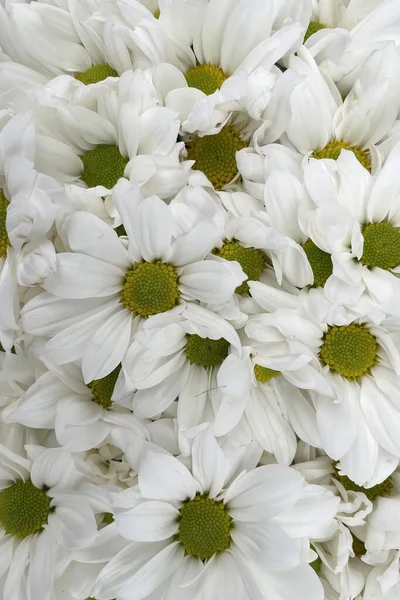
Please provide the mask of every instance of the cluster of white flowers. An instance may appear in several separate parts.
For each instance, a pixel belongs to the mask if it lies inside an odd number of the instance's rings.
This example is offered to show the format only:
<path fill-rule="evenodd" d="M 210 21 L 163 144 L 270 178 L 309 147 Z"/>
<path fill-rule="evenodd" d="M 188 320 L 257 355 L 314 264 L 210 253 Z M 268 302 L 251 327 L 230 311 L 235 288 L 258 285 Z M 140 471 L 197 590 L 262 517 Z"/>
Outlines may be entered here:
<path fill-rule="evenodd" d="M 0 0 L 0 600 L 400 600 L 400 0 Z"/>

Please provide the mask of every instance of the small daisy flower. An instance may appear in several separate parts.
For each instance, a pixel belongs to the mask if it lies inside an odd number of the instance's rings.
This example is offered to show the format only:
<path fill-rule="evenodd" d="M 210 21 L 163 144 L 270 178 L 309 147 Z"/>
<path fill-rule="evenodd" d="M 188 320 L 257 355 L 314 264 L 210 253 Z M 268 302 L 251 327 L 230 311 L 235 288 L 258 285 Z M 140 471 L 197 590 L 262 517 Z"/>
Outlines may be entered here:
<path fill-rule="evenodd" d="M 85 383 L 105 377 L 120 364 L 132 342 L 131 338 L 144 318 L 171 310 L 183 302 L 197 300 L 202 302 L 227 301 L 246 277 L 238 264 L 204 259 L 215 245 L 219 230 L 210 222 L 203 236 L 195 242 L 191 233 L 174 237 L 174 220 L 170 208 L 157 197 L 143 199 L 138 189 L 121 182 L 115 193 L 115 204 L 128 237 L 119 238 L 113 229 L 90 213 L 78 212 L 72 215 L 66 225 L 68 244 L 72 251 L 57 254 L 57 273 L 48 277 L 43 285 L 46 291 L 32 299 L 23 309 L 21 325 L 23 330 L 53 337 L 44 348 L 55 364 L 64 364 L 82 359 L 82 368 Z"/>
<path fill-rule="evenodd" d="M 313 569 L 302 561 L 295 540 L 298 535 L 309 535 L 308 526 L 304 525 L 300 534 L 296 517 L 297 503 L 302 503 L 305 516 L 318 506 L 321 511 L 318 521 L 320 529 L 329 525 L 337 508 L 337 499 L 328 492 L 322 496 L 313 498 L 313 486 L 305 486 L 303 478 L 293 469 L 276 465 L 260 466 L 235 477 L 236 473 L 229 473 L 229 456 L 227 448 L 223 451 L 214 438 L 206 431 L 195 438 L 192 450 L 192 466 L 190 470 L 177 459 L 169 455 L 151 452 L 145 454 L 140 467 L 138 485 L 132 497 L 115 498 L 115 518 L 121 536 L 133 541 L 102 570 L 93 591 L 97 600 L 106 600 L 114 595 L 123 600 L 141 600 L 154 594 L 176 594 L 180 586 L 188 586 L 184 593 L 196 599 L 206 589 L 211 595 L 226 588 L 227 582 L 231 582 L 233 592 L 246 599 L 255 596 L 265 600 L 270 592 L 288 594 L 300 585 L 308 598 L 322 599 L 322 589 Z M 290 515 L 289 533 L 285 533 L 285 514 Z M 121 572 L 121 564 L 130 565 Z"/>

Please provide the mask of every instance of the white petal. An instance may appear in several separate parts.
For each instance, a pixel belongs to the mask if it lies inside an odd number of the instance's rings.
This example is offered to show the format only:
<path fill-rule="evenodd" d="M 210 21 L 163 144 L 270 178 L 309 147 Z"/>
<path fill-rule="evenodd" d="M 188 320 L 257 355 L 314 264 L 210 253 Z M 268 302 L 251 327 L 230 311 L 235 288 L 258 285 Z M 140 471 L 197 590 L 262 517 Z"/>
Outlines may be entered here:
<path fill-rule="evenodd" d="M 139 477 L 139 485 L 142 495 L 146 498 L 168 501 L 183 501 L 189 498 L 193 499 L 196 493 L 196 486 L 195 481 L 186 467 L 174 457 L 149 451 L 145 455 L 140 466 Z"/>
<path fill-rule="evenodd" d="M 49 519 L 49 523 L 54 529 L 55 535 L 59 544 L 64 548 L 71 550 L 87 547 L 93 541 L 97 534 L 97 526 L 93 511 L 88 504 L 80 502 L 63 501 L 57 506 L 57 496 L 55 500 L 56 507 L 55 512 L 50 514 Z"/>
<path fill-rule="evenodd" d="M 117 525 L 122 534 L 128 539 L 144 542 L 152 542 L 165 540 L 174 535 L 178 531 L 179 512 L 176 508 L 166 502 L 154 501 L 148 501 L 140 504 L 129 511 L 123 512 L 116 517 Z"/>
<path fill-rule="evenodd" d="M 202 302 L 213 304 L 222 304 L 228 301 L 232 296 L 235 290 L 247 277 L 238 263 L 234 261 L 217 262 L 212 260 L 207 260 L 201 262 L 193 263 L 184 267 L 179 278 L 179 287 L 183 294 L 190 298 L 198 299 Z"/>
<path fill-rule="evenodd" d="M 145 261 L 150 262 L 156 260 L 167 261 L 170 254 L 172 232 L 173 230 L 173 218 L 170 209 L 163 201 L 156 197 L 151 197 L 144 200 L 138 207 L 133 224 L 133 232 L 138 245 Z"/>
<path fill-rule="evenodd" d="M 205 430 L 196 436 L 192 448 L 192 465 L 193 475 L 200 484 L 204 493 L 206 493 L 213 498 L 220 492 L 225 478 L 225 461 L 224 454 L 214 436 L 212 436 L 209 430 Z"/>
<path fill-rule="evenodd" d="M 31 471 L 31 478 L 32 482 L 36 487 L 41 488 L 45 486 L 51 489 L 52 493 L 63 491 L 71 491 L 72 488 L 80 478 L 76 471 L 74 462 L 70 453 L 60 448 L 45 449 L 34 461 Z"/>

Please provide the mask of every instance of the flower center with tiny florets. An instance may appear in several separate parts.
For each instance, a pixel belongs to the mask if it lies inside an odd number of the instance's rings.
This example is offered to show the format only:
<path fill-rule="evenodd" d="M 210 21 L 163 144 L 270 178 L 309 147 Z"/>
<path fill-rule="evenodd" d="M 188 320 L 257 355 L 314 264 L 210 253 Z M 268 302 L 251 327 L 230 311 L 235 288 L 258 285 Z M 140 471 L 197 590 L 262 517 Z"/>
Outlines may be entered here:
<path fill-rule="evenodd" d="M 229 347 L 229 342 L 223 338 L 214 340 L 209 338 L 203 338 L 195 334 L 189 334 L 187 337 L 187 342 L 185 350 L 188 360 L 192 363 L 205 367 L 215 367 L 220 365 L 228 355 Z"/>
<path fill-rule="evenodd" d="M 315 150 L 312 154 L 312 157 L 319 159 L 332 159 L 336 160 L 338 159 L 342 149 L 348 150 L 353 152 L 360 163 L 369 171 L 371 171 L 371 161 L 369 151 L 363 150 L 358 146 L 354 146 L 350 145 L 343 141 L 332 140 L 322 149 Z"/>
<path fill-rule="evenodd" d="M 6 226 L 7 210 L 9 202 L 0 190 L 0 258 L 5 258 L 7 255 L 7 249 L 10 244 Z"/>
<path fill-rule="evenodd" d="M 378 344 L 375 336 L 371 334 L 366 326 L 359 324 L 354 323 L 344 326 L 329 326 L 328 330 L 323 339 L 323 344 L 320 350 L 320 357 L 321 361 L 343 377 L 352 380 L 358 380 L 363 376 L 370 373 L 372 367 L 378 362 L 377 355 Z"/>
<path fill-rule="evenodd" d="M 44 525 L 48 523 L 48 517 L 52 510 L 50 506 L 51 499 L 47 494 L 45 490 L 35 487 L 30 480 L 26 481 L 19 480 L 18 482 L 0 492 L 0 523 L 4 528 L 6 533 L 10 534 L 22 539 L 30 535 L 41 531 Z"/>
<path fill-rule="evenodd" d="M 112 405 L 112 400 L 111 400 L 114 390 L 115 385 L 119 375 L 121 369 L 121 365 L 118 365 L 113 371 L 102 379 L 94 380 L 88 384 L 88 386 L 92 392 L 94 402 L 100 405 L 105 409 L 109 409 Z"/>
<path fill-rule="evenodd" d="M 98 83 L 98 82 L 102 81 L 108 77 L 118 77 L 118 72 L 109 65 L 105 64 L 103 65 L 96 65 L 91 67 L 85 71 L 75 76 L 76 79 L 80 81 L 86 85 Z"/>
<path fill-rule="evenodd" d="M 363 228 L 364 245 L 363 254 L 360 261 L 363 265 L 371 268 L 376 267 L 386 270 L 392 269 L 400 265 L 400 232 L 399 228 L 393 226 L 387 222 L 382 222 L 378 223 L 370 223 Z"/>
<path fill-rule="evenodd" d="M 382 482 L 370 488 L 365 488 L 354 483 L 350 478 L 345 475 L 340 475 L 337 468 L 334 463 L 334 476 L 343 486 L 347 491 L 362 492 L 368 497 L 370 501 L 374 501 L 378 497 L 386 497 L 390 496 L 393 489 L 393 482 L 390 476 Z"/>
<path fill-rule="evenodd" d="M 180 296 L 177 273 L 171 265 L 158 261 L 154 263 L 136 263 L 126 274 L 126 282 L 121 292 L 121 299 L 126 308 L 136 314 L 146 317 L 167 311 L 179 304 Z"/>
<path fill-rule="evenodd" d="M 315 245 L 311 239 L 307 239 L 303 246 L 302 246 L 308 258 L 314 277 L 314 282 L 313 287 L 324 287 L 325 283 L 332 273 L 333 269 L 332 259 L 330 254 L 325 252 Z"/>
<path fill-rule="evenodd" d="M 240 265 L 247 276 L 248 277 L 246 281 L 236 288 L 235 292 L 239 294 L 249 293 L 249 287 L 247 281 L 258 281 L 265 267 L 265 263 L 267 258 L 266 254 L 261 250 L 252 247 L 246 248 L 240 245 L 240 243 L 236 241 L 230 241 L 223 244 L 221 249 L 214 251 L 215 254 L 229 261 L 237 261 Z"/>
<path fill-rule="evenodd" d="M 327 28 L 327 25 L 326 25 L 322 23 L 311 21 L 309 24 L 304 37 L 304 42 L 306 42 L 311 35 L 322 29 Z"/>
<path fill-rule="evenodd" d="M 254 368 L 254 372 L 256 379 L 262 383 L 265 383 L 269 381 L 274 378 L 278 377 L 280 375 L 280 371 L 278 371 L 265 367 L 259 365 L 255 365 Z"/>
<path fill-rule="evenodd" d="M 215 553 L 224 551 L 229 547 L 231 538 L 230 531 L 232 521 L 223 502 L 218 502 L 206 496 L 198 495 L 194 500 L 186 502 L 180 510 L 180 518 L 178 534 L 178 539 L 182 544 L 187 555 L 191 555 L 203 560 L 210 559 Z"/>
<path fill-rule="evenodd" d="M 84 166 L 83 172 L 80 177 L 87 185 L 90 188 L 98 186 L 103 186 L 109 189 L 113 188 L 120 178 L 124 177 L 124 173 L 128 160 L 120 154 L 118 147 L 114 145 L 108 145 L 102 144 L 80 156 Z"/>
<path fill-rule="evenodd" d="M 193 169 L 202 171 L 211 182 L 215 189 L 220 190 L 225 185 L 232 181 L 238 172 L 236 160 L 236 152 L 248 146 L 247 142 L 241 139 L 237 128 L 233 126 L 225 126 L 218 134 L 201 137 L 195 137 L 191 141 L 186 143 L 186 148 L 188 153 L 187 160 L 196 160 Z"/>
<path fill-rule="evenodd" d="M 227 76 L 221 68 L 217 66 L 209 64 L 200 64 L 186 72 L 185 77 L 189 87 L 197 88 L 207 95 L 211 95 L 220 88 L 223 83 L 227 78 Z"/>

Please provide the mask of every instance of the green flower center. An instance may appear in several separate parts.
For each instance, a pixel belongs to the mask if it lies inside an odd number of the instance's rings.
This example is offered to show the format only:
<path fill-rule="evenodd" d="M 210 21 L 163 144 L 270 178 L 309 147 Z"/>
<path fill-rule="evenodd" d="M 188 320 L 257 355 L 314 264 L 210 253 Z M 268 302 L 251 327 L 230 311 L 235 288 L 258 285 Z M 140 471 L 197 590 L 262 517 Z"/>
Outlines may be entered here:
<path fill-rule="evenodd" d="M 356 537 L 353 533 L 352 535 L 352 540 L 353 538 L 352 547 L 355 555 L 356 557 L 360 558 L 366 554 L 366 548 L 364 542 Z"/>
<path fill-rule="evenodd" d="M 112 513 L 104 513 L 103 516 L 103 523 L 110 524 L 114 522 L 114 517 Z"/>
<path fill-rule="evenodd" d="M 308 258 L 314 277 L 314 282 L 313 287 L 323 287 L 333 271 L 333 267 L 331 255 L 322 250 L 313 243 L 311 239 L 307 239 L 303 246 L 302 246 Z"/>
<path fill-rule="evenodd" d="M 190 362 L 205 367 L 215 367 L 220 365 L 228 355 L 229 347 L 229 342 L 223 338 L 214 340 L 209 338 L 203 338 L 195 334 L 189 334 L 187 337 L 187 342 L 185 350 L 186 355 Z"/>
<path fill-rule="evenodd" d="M 372 367 L 378 362 L 377 355 L 377 350 L 378 344 L 376 338 L 369 331 L 365 325 L 357 324 L 354 323 L 346 326 L 329 326 L 328 330 L 323 339 L 323 344 L 320 350 L 320 357 L 321 361 L 346 379 L 355 380 L 359 379 L 363 376 L 370 373 Z"/>
<path fill-rule="evenodd" d="M 347 491 L 362 492 L 367 496 L 369 500 L 373 502 L 377 497 L 386 497 L 390 496 L 394 486 L 392 479 L 390 476 L 385 480 L 381 483 L 374 486 L 370 488 L 365 488 L 354 483 L 350 478 L 345 475 L 339 475 L 337 467 L 334 463 L 334 476 L 343 486 Z"/>
<path fill-rule="evenodd" d="M 399 228 L 393 226 L 387 222 L 382 222 L 378 223 L 370 223 L 363 228 L 364 245 L 363 254 L 360 260 L 363 265 L 371 268 L 378 267 L 385 270 L 389 270 L 400 265 L 400 232 Z"/>
<path fill-rule="evenodd" d="M 278 377 L 280 375 L 280 371 L 278 371 L 265 367 L 256 364 L 254 367 L 254 372 L 256 379 L 262 383 L 265 383 L 269 381 L 274 378 Z"/>
<path fill-rule="evenodd" d="M 18 482 L 0 492 L 0 522 L 7 534 L 11 534 L 22 539 L 30 535 L 41 531 L 44 525 L 48 523 L 48 516 L 52 510 L 50 506 L 51 499 L 47 494 L 45 490 L 35 487 L 30 480 L 25 482 L 20 479 Z"/>
<path fill-rule="evenodd" d="M 318 556 L 315 560 L 310 563 L 310 565 L 314 570 L 318 575 L 320 573 L 321 567 L 322 562 L 320 557 Z"/>
<path fill-rule="evenodd" d="M 0 190 L 0 257 L 4 259 L 7 255 L 7 249 L 10 244 L 7 231 L 6 224 L 7 210 L 9 202 Z"/>
<path fill-rule="evenodd" d="M 199 89 L 206 95 L 210 95 L 219 89 L 223 83 L 227 78 L 227 76 L 221 68 L 210 64 L 200 64 L 186 72 L 185 76 L 188 86 Z"/>
<path fill-rule="evenodd" d="M 215 189 L 219 190 L 232 181 L 238 172 L 236 160 L 236 152 L 248 146 L 248 143 L 241 139 L 237 128 L 233 126 L 225 126 L 218 134 L 201 137 L 196 137 L 191 141 L 186 143 L 186 148 L 188 153 L 187 160 L 195 160 L 194 169 L 202 171 L 211 182 Z"/>
<path fill-rule="evenodd" d="M 252 247 L 246 248 L 240 245 L 240 243 L 236 241 L 228 241 L 230 242 L 225 242 L 221 249 L 214 251 L 215 254 L 229 261 L 237 261 L 240 265 L 248 278 L 246 281 L 236 288 L 235 292 L 239 294 L 249 293 L 249 287 L 247 281 L 258 281 L 264 269 L 267 256 L 263 251 Z"/>
<path fill-rule="evenodd" d="M 87 185 L 90 188 L 98 186 L 103 186 L 108 189 L 112 189 L 119 179 L 124 177 L 124 173 L 128 160 L 121 155 L 117 146 L 102 144 L 80 156 L 84 166 L 83 172 L 80 177 Z"/>
<path fill-rule="evenodd" d="M 178 278 L 175 270 L 171 265 L 158 261 L 154 263 L 136 263 L 126 274 L 126 282 L 121 292 L 121 299 L 126 308 L 136 314 L 144 317 L 168 311 L 179 304 L 180 296 L 178 285 Z"/>
<path fill-rule="evenodd" d="M 156 9 L 156 10 L 153 14 L 153 16 L 157 19 L 159 19 L 160 15 L 160 9 Z"/>
<path fill-rule="evenodd" d="M 112 400 L 111 400 L 115 385 L 119 375 L 121 369 L 121 365 L 118 365 L 113 371 L 102 379 L 94 380 L 88 384 L 88 386 L 92 392 L 94 402 L 100 405 L 105 409 L 109 409 L 112 405 Z"/>
<path fill-rule="evenodd" d="M 184 504 L 180 510 L 180 518 L 178 534 L 178 539 L 184 547 L 186 554 L 194 556 L 202 560 L 210 559 L 215 553 L 224 551 L 229 547 L 231 538 L 230 533 L 231 524 L 232 520 L 228 513 L 224 504 L 204 496 L 198 495 L 195 499 Z"/>
<path fill-rule="evenodd" d="M 105 64 L 103 65 L 96 65 L 91 67 L 85 71 L 75 76 L 76 79 L 80 81 L 86 85 L 98 83 L 98 82 L 102 81 L 108 77 L 119 77 L 118 72 L 109 65 Z"/>
<path fill-rule="evenodd" d="M 363 150 L 358 146 L 354 146 L 350 145 L 343 141 L 332 140 L 322 149 L 317 149 L 312 153 L 312 157 L 317 159 L 321 159 L 325 158 L 337 160 L 338 159 L 342 149 L 348 150 L 353 152 L 360 163 L 369 171 L 371 171 L 371 161 L 369 151 Z"/>
<path fill-rule="evenodd" d="M 311 35 L 322 29 L 327 28 L 327 25 L 318 22 L 312 21 L 310 21 L 304 37 L 304 42 L 306 42 Z"/>

